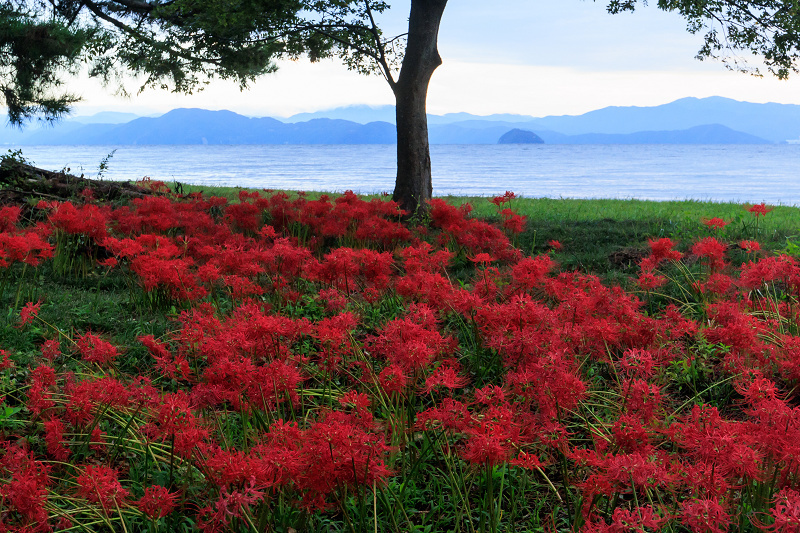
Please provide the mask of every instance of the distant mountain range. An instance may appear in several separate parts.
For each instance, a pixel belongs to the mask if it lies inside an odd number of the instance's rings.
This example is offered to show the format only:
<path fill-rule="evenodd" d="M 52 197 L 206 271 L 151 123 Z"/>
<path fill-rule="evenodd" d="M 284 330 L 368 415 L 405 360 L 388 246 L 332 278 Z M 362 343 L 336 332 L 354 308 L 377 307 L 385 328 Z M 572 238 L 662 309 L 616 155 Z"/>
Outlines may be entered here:
<path fill-rule="evenodd" d="M 575 116 L 552 116 L 537 118 L 520 115 L 501 115 L 479 116 L 463 113 L 429 116 L 429 135 L 432 144 L 496 144 L 501 136 L 513 129 L 531 130 L 549 144 L 742 144 L 777 143 L 800 139 L 800 105 L 780 104 L 757 104 L 716 97 L 702 99 L 686 98 L 667 104 L 651 107 L 610 107 Z M 287 119 L 251 118 L 229 111 L 211 111 L 199 109 L 177 109 L 157 117 L 142 117 L 121 113 L 102 113 L 89 117 L 79 117 L 48 127 L 33 128 L 22 131 L 9 128 L 0 129 L 0 144 L 13 145 L 244 144 L 392 144 L 396 142 L 393 107 L 352 106 L 323 112 L 296 115 Z"/>

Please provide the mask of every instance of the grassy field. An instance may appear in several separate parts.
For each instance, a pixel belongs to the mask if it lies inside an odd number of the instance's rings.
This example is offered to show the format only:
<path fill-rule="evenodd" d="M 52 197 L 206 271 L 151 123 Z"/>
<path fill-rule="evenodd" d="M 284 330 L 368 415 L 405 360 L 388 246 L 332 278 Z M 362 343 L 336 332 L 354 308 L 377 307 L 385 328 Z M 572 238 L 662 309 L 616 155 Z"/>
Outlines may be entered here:
<path fill-rule="evenodd" d="M 705 236 L 717 235 L 730 242 L 757 239 L 765 250 L 794 253 L 794 242 L 800 242 L 800 208 L 779 206 L 759 220 L 746 209 L 751 205 L 692 201 L 659 202 L 634 200 L 516 198 L 509 204 L 516 212 L 527 217 L 527 226 L 513 243 L 526 254 L 550 253 L 564 271 L 574 270 L 597 275 L 606 282 L 632 288 L 631 279 L 638 275 L 638 263 L 648 253 L 648 240 L 668 237 L 677 241 L 677 248 L 685 253 L 692 242 Z M 24 286 L 21 292 L 12 291 L 10 280 L 6 279 L 1 304 L 8 307 L 7 324 L 12 323 L 17 309 L 26 301 L 35 301 L 47 294 L 50 301 L 52 317 L 63 319 L 70 329 L 116 331 L 128 342 L 144 331 L 157 333 L 167 326 L 163 313 L 143 315 L 139 321 L 127 316 L 128 289 L 118 276 L 92 272 L 84 278 L 53 278 L 42 273 L 36 283 Z M 486 197 L 443 197 L 447 202 L 457 206 L 467 203 L 473 206 L 472 215 L 498 222 L 497 209 Z M 201 192 L 206 195 L 226 198 L 232 203 L 237 203 L 239 194 L 242 188 L 181 185 L 183 193 Z M 729 222 L 721 231 L 711 229 L 702 222 L 717 217 Z M 312 200 L 324 195 L 336 197 L 336 193 L 309 191 L 306 196 Z M 733 249 L 734 261 L 744 262 L 749 259 L 745 252 Z M 19 336 L 14 330 L 7 330 L 6 343 Z M 554 251 L 548 242 L 559 241 L 563 247 Z M 284 191 L 292 197 L 297 197 L 294 191 Z M 363 196 L 367 201 L 378 196 Z"/>
<path fill-rule="evenodd" d="M 667 237 L 678 241 L 678 249 L 686 251 L 691 242 L 704 236 L 717 235 L 730 242 L 757 239 L 765 249 L 773 251 L 794 251 L 792 244 L 800 242 L 800 208 L 789 206 L 770 206 L 773 210 L 759 219 L 747 210 L 752 204 L 693 201 L 659 201 L 600 199 L 556 199 L 523 197 L 512 200 L 509 207 L 528 219 L 527 227 L 514 243 L 525 252 L 534 254 L 550 250 L 549 241 L 556 240 L 565 246 L 554 254 L 564 269 L 594 273 L 608 280 L 624 283 L 626 276 L 636 271 L 641 254 L 647 252 L 648 240 Z M 497 208 L 486 197 L 444 196 L 444 200 L 453 205 L 471 204 L 473 216 L 498 221 Z M 236 203 L 241 188 L 182 185 L 185 192 L 197 192 L 224 197 Z M 728 224 L 721 230 L 711 229 L 702 222 L 718 217 Z M 307 198 L 316 199 L 323 193 L 335 197 L 336 193 L 310 192 Z M 367 195 L 365 199 L 379 198 Z M 292 196 L 294 191 L 284 191 Z"/>
<path fill-rule="evenodd" d="M 789 256 L 798 254 L 800 209 L 736 204 L 515 198 L 498 206 L 487 198 L 446 198 L 424 219 L 402 226 L 395 211 L 369 197 L 342 196 L 339 202 L 313 202 L 323 195 L 240 197 L 241 189 L 184 186 L 182 193 L 203 192 L 203 199 L 152 199 L 121 207 L 81 201 L 0 209 L 0 304 L 8 310 L 0 319 L 0 517 L 12 531 L 64 531 L 407 532 L 745 532 L 800 527 L 800 478 L 794 457 L 800 456 L 800 416 L 796 392 L 800 386 L 800 266 Z M 526 218 L 525 225 L 511 230 L 507 208 Z"/>

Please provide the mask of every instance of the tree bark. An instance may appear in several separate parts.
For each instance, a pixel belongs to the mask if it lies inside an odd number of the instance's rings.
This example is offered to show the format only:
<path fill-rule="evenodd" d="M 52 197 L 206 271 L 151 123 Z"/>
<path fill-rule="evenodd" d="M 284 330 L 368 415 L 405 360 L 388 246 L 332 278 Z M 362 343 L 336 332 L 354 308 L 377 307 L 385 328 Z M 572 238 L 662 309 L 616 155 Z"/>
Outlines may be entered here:
<path fill-rule="evenodd" d="M 431 165 L 427 123 L 426 100 L 429 83 L 434 71 L 442 62 L 437 48 L 439 25 L 448 0 L 412 0 L 406 49 L 397 82 L 392 86 L 396 100 L 397 150 L 397 175 L 393 199 L 411 215 L 425 213 L 432 195 Z"/>

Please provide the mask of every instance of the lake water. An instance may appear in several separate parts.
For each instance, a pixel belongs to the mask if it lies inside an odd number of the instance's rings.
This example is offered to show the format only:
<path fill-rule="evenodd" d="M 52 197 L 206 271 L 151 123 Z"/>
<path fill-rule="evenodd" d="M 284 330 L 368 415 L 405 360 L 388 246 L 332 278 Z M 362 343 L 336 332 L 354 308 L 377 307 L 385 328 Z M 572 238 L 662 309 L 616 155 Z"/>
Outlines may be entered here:
<path fill-rule="evenodd" d="M 800 145 L 433 145 L 431 149 L 434 195 L 493 195 L 509 190 L 526 197 L 573 198 L 632 198 L 657 200 L 688 199 L 800 205 Z M 68 167 L 75 173 L 95 178 L 101 160 L 116 148 L 105 177 L 114 180 L 133 180 L 148 176 L 153 179 L 203 184 L 278 189 L 343 191 L 349 189 L 362 193 L 392 191 L 395 177 L 395 147 L 391 145 L 179 145 L 138 146 L 40 146 L 23 148 L 23 155 L 40 167 L 56 170 Z"/>

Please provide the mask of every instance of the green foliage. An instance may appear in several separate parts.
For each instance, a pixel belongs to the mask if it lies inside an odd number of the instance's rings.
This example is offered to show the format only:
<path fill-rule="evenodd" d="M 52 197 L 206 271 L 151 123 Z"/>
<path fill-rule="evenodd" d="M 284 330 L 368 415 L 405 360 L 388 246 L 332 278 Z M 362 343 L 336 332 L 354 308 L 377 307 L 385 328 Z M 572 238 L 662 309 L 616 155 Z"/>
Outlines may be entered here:
<path fill-rule="evenodd" d="M 18 8 L 11 3 L 4 2 L 0 7 L 0 96 L 7 108 L 10 123 L 18 125 L 39 115 L 47 121 L 58 120 L 69 111 L 69 106 L 79 99 L 76 95 L 58 92 L 63 72 L 74 72 L 86 56 L 88 49 L 100 39 L 102 33 L 99 28 L 75 27 L 62 17 L 52 17 L 43 9 L 26 9 L 27 2 Z"/>
<path fill-rule="evenodd" d="M 104 157 L 100 162 L 98 166 L 98 170 L 97 177 L 98 179 L 102 179 L 107 171 L 109 167 L 109 162 L 116 152 L 118 150 L 114 149 Z"/>
<path fill-rule="evenodd" d="M 228 3 L 217 0 L 205 0 L 80 2 L 76 0 L 33 1 L 13 0 L 0 7 L 0 93 L 8 108 L 10 122 L 19 125 L 39 115 L 50 121 L 60 119 L 80 97 L 57 91 L 65 77 L 88 65 L 88 75 L 114 86 L 119 93 L 128 94 L 122 79 L 131 73 L 141 80 L 140 91 L 149 87 L 165 88 L 177 92 L 191 93 L 214 77 L 236 80 L 242 89 L 259 76 L 276 70 L 274 59 L 306 56 L 314 61 L 337 54 L 350 68 L 363 73 L 389 72 L 397 66 L 400 39 L 383 40 L 373 16 L 389 7 L 382 1 L 350 1 L 282 0 L 267 2 L 256 0 L 239 0 L 234 8 Z"/>
<path fill-rule="evenodd" d="M 751 52 L 762 57 L 769 71 L 780 79 L 786 79 L 790 73 L 798 73 L 797 61 L 800 56 L 800 11 L 796 0 L 770 0 L 754 2 L 735 2 L 716 0 L 658 0 L 657 4 L 660 9 L 680 13 L 688 22 L 687 30 L 693 33 L 705 32 L 703 45 L 698 54 L 699 59 L 709 58 L 722 59 L 729 69 L 759 74 L 758 69 L 747 65 L 743 58 L 735 54 L 739 51 Z M 638 0 L 610 0 L 607 11 L 614 13 L 635 10 Z"/>

